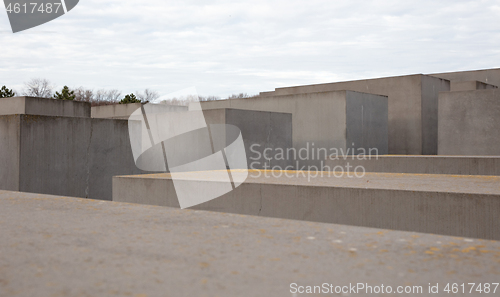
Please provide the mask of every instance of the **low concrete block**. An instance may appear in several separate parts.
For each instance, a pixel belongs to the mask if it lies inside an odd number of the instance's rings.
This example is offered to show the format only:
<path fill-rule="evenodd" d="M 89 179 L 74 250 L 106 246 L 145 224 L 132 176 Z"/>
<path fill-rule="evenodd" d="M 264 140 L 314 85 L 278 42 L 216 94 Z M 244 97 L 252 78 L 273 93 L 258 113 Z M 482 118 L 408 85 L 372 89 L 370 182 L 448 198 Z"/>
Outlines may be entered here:
<path fill-rule="evenodd" d="M 369 227 L 499 240 L 500 236 L 500 222 L 497 217 L 500 210 L 500 177 L 398 174 L 382 173 L 367 173 L 357 178 L 354 172 L 340 174 L 328 172 L 266 171 L 256 170 L 250 172 L 246 181 L 233 191 L 211 201 L 195 206 L 194 209 L 319 222 L 351 225 Z M 174 207 L 179 207 L 174 186 L 169 174 L 153 174 L 140 176 L 121 176 L 113 177 L 113 201 L 147 204 Z M 196 185 L 193 179 L 200 183 L 217 183 L 210 173 L 211 181 L 206 180 L 205 173 L 185 173 L 186 179 Z"/>
<path fill-rule="evenodd" d="M 135 166 L 128 135 L 128 122 L 125 120 L 95 119 L 79 117 L 65 117 L 22 115 L 0 116 L 0 189 L 5 189 L 37 193 L 111 200 L 112 193 L 111 180 L 112 176 L 122 174 L 138 174 L 142 172 Z"/>
<path fill-rule="evenodd" d="M 500 156 L 500 89 L 490 89 L 488 90 L 481 90 L 457 92 L 443 92 L 439 94 L 439 112 L 438 133 L 439 155 Z"/>
<path fill-rule="evenodd" d="M 45 98 L 40 98 L 24 96 L 20 97 L 1 98 L 0 103 L 0 115 L 10 115 L 17 114 L 36 115 L 51 116 L 74 117 L 90 117 L 91 111 L 90 103 L 66 100 L 61 100 Z"/>
<path fill-rule="evenodd" d="M 358 294 L 368 296 L 384 287 L 386 293 L 390 285 L 392 292 L 405 290 L 413 295 L 441 295 L 429 293 L 429 284 L 438 285 L 441 293 L 447 283 L 466 282 L 486 284 L 498 283 L 500 242 L 494 241 L 318 223 L 168 208 L 13 192 L 0 191 L 0 216 L 2 220 L 2 235 L 6 240 L 0 240 L 2 276 L 1 290 L 8 296 L 56 296 L 64 292 L 73 292 L 85 296 L 166 296 L 283 296 L 290 297 L 297 286 L 332 286 L 333 293 L 329 292 L 321 295 L 336 296 L 335 292 L 349 292 L 349 286 L 370 285 L 372 289 L 359 289 Z M 308 296 L 313 294 L 296 294 Z"/>
<path fill-rule="evenodd" d="M 360 165 L 367 172 L 405 173 L 432 174 L 472 175 L 491 175 L 500 176 L 500 157 L 462 156 L 428 156 L 416 155 L 410 156 L 388 155 L 382 156 L 333 156 L 326 160 L 325 166 L 322 170 L 331 171 L 348 168 L 349 166 L 352 170 Z"/>

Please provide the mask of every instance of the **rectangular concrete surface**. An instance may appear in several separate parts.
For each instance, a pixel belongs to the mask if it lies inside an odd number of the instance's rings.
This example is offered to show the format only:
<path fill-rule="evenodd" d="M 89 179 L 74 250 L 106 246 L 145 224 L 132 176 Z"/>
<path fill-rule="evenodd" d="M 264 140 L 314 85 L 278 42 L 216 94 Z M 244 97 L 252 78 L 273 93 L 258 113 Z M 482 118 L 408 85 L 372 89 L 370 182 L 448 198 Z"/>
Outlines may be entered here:
<path fill-rule="evenodd" d="M 437 154 L 437 137 L 438 95 L 440 91 L 450 91 L 450 81 L 426 75 L 417 74 L 411 75 L 360 80 L 289 87 L 276 88 L 274 92 L 265 94 L 266 98 L 274 96 L 323 92 L 339 90 L 348 90 L 388 96 L 388 112 L 389 154 L 433 155 Z"/>
<path fill-rule="evenodd" d="M 272 158 L 265 158 L 264 152 L 268 150 L 274 151 L 279 150 L 285 151 L 293 146 L 292 137 L 292 114 L 286 113 L 246 110 L 223 108 L 219 109 L 190 111 L 170 111 L 162 109 L 160 104 L 148 105 L 143 106 L 146 116 L 142 115 L 142 110 L 137 110 L 131 117 L 129 124 L 133 131 L 132 136 L 132 145 L 134 149 L 137 166 L 145 170 L 167 172 L 171 169 L 188 164 L 224 150 L 232 145 L 241 136 L 242 144 L 241 161 L 234 169 L 241 168 L 245 169 L 252 164 L 254 168 L 263 168 L 267 166 L 277 166 L 284 168 L 294 165 L 293 160 Z M 234 151 L 228 154 L 233 154 L 234 160 Z M 219 169 L 227 168 L 224 166 Z"/>
<path fill-rule="evenodd" d="M 438 139 L 439 155 L 447 155 L 500 156 L 500 89 L 490 89 L 488 90 L 482 90 L 455 92 L 443 92 L 439 94 L 439 108 Z"/>
<path fill-rule="evenodd" d="M 99 118 L 122 119 L 129 119 L 130 115 L 142 106 L 142 103 L 130 103 L 128 104 L 118 104 L 99 106 L 95 106 L 91 108 L 91 118 Z M 163 112 L 183 111 L 187 111 L 187 106 L 182 106 L 162 104 L 157 104 L 157 110 Z"/>
<path fill-rule="evenodd" d="M 268 111 L 292 114 L 293 128 L 293 146 L 297 156 L 299 151 L 304 150 L 303 157 L 292 158 L 287 155 L 287 160 L 298 161 L 300 166 L 315 166 L 319 168 L 328 155 L 328 151 L 335 149 L 344 151 L 348 149 L 375 149 L 381 154 L 387 154 L 388 150 L 388 104 L 387 97 L 378 95 L 349 91 L 335 91 L 270 97 L 262 97 L 201 102 L 202 107 L 204 111 L 213 109 L 228 108 L 262 111 Z M 272 156 L 280 153 L 273 151 Z"/>
<path fill-rule="evenodd" d="M 265 165 L 269 168 L 276 166 L 280 168 L 285 168 L 289 166 L 295 166 L 293 160 L 272 158 L 266 159 L 264 154 L 266 150 L 274 151 L 280 149 L 284 151 L 293 147 L 292 136 L 292 113 L 285 113 L 258 111 L 235 109 L 225 109 L 215 109 L 203 111 L 207 125 L 220 124 L 234 125 L 240 129 L 244 145 L 247 158 L 247 164 L 255 169 L 263 169 Z M 220 150 L 224 148 L 231 143 L 226 143 Z"/>
<path fill-rule="evenodd" d="M 500 274 L 500 242 L 494 241 L 328 224 L 170 208 L 14 192 L 0 191 L 0 228 L 2 236 L 0 243 L 0 295 L 12 297 L 53 296 L 181 296 L 356 296 L 348 287 L 360 284 L 378 291 L 380 296 L 437 296 L 448 295 L 444 290 L 447 283 L 489 283 L 493 290 Z M 324 285 L 334 293 L 314 294 L 293 294 L 296 289 Z M 439 294 L 429 294 L 429 285 L 438 286 Z M 361 289 L 356 294 L 371 296 L 375 293 Z M 469 296 L 485 296 L 473 291 Z M 386 294 L 379 293 L 383 284 Z M 392 291 L 387 293 L 389 285 Z"/>
<path fill-rule="evenodd" d="M 0 116 L 0 189 L 69 196 L 111 200 L 112 191 L 111 177 L 115 175 L 126 174 L 138 174 L 142 172 L 135 166 L 133 158 L 129 139 L 128 124 L 127 120 L 96 119 L 77 117 L 66 117 L 23 115 Z"/>
<path fill-rule="evenodd" d="M 245 182 L 234 190 L 220 197 L 194 207 L 194 209 L 330 223 L 430 233 L 455 236 L 463 236 L 499 240 L 500 236 L 500 221 L 498 215 L 500 208 L 500 176 L 468 176 L 374 173 L 358 174 L 345 168 L 343 172 L 312 172 L 251 170 Z M 179 207 L 176 193 L 170 174 L 152 174 L 136 176 L 121 176 L 113 177 L 113 201 L 127 202 L 174 207 Z M 178 178 L 190 183 L 193 188 L 210 185 L 217 188 L 217 172 L 192 172 Z M 221 172 L 221 178 L 227 173 Z"/>
<path fill-rule="evenodd" d="M 428 74 L 431 76 L 437 77 L 448 80 L 457 82 L 472 81 L 478 81 L 499 87 L 500 87 L 500 68 L 493 68 L 489 69 L 476 70 L 462 71 L 458 71 L 452 72 L 440 73 Z"/>
<path fill-rule="evenodd" d="M 67 100 L 63 100 L 23 96 L 21 97 L 1 98 L 0 111 L 0 115 L 11 115 L 16 114 L 37 115 L 52 116 L 75 117 L 90 117 L 91 113 L 91 108 L 90 103 Z"/>
<path fill-rule="evenodd" d="M 495 89 L 499 87 L 489 84 L 478 81 L 451 81 L 450 87 L 450 91 L 468 91 L 472 90 L 489 89 Z"/>
<path fill-rule="evenodd" d="M 464 175 L 491 175 L 500 176 L 500 156 L 434 156 L 412 155 L 407 156 L 395 155 L 369 156 L 341 156 L 335 155 L 327 159 L 323 170 L 328 171 L 333 171 L 337 168 L 346 168 L 350 165 L 352 169 L 361 165 L 366 172 L 408 173 L 425 174 L 441 174 Z"/>

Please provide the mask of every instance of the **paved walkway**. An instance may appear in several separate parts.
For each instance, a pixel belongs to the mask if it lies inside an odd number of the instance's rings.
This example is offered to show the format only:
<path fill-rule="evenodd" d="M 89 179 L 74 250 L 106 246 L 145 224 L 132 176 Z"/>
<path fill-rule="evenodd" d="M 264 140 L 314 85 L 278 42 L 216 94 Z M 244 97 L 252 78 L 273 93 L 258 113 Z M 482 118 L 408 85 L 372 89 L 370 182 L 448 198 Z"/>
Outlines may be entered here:
<path fill-rule="evenodd" d="M 439 283 L 439 295 L 449 295 L 442 291 L 449 283 L 482 283 L 500 282 L 500 242 L 386 230 L 190 210 L 34 194 L 0 191 L 0 296 L 230 296 L 315 296 L 311 294 L 291 294 L 301 286 L 320 286 L 324 283 L 339 286 L 360 283 L 371 285 L 373 289 L 390 286 L 394 292 L 400 286 L 422 286 L 423 296 L 428 295 L 429 285 Z M 323 294 L 320 296 L 338 296 L 335 294 Z"/>

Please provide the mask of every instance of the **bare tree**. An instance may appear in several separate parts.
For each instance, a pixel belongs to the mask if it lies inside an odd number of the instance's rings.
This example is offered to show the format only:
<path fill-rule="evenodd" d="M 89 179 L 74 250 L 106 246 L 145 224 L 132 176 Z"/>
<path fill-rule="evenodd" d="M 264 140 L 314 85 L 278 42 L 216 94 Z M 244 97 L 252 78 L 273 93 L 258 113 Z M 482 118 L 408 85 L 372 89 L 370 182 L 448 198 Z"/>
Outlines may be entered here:
<path fill-rule="evenodd" d="M 105 101 L 113 102 L 118 101 L 121 99 L 121 93 L 119 90 L 113 89 L 111 90 L 107 90 L 105 93 Z"/>
<path fill-rule="evenodd" d="M 38 78 L 34 78 L 24 84 L 23 95 L 28 96 L 47 98 L 48 98 L 52 97 L 53 91 L 53 85 L 46 79 Z"/>
<path fill-rule="evenodd" d="M 106 95 L 107 90 L 101 89 L 99 90 L 95 93 L 95 97 L 94 98 L 96 102 L 98 102 L 105 101 Z"/>
<path fill-rule="evenodd" d="M 220 100 L 220 97 L 216 96 L 199 96 L 199 101 L 211 101 Z"/>
<path fill-rule="evenodd" d="M 160 104 L 173 105 L 188 106 L 191 101 L 186 100 L 182 99 L 174 98 L 170 98 L 161 101 Z"/>
<path fill-rule="evenodd" d="M 216 96 L 203 96 L 187 95 L 189 96 L 185 96 L 177 98 L 169 98 L 161 101 L 162 104 L 177 105 L 188 106 L 190 103 L 198 101 L 211 101 L 220 100 L 220 97 Z"/>
<path fill-rule="evenodd" d="M 141 92 L 137 91 L 137 98 L 143 102 L 147 102 L 152 101 L 160 97 L 159 93 L 155 91 L 153 91 L 149 89 L 145 89 L 144 92 Z"/>
<path fill-rule="evenodd" d="M 226 99 L 238 99 L 251 98 L 259 96 L 257 95 L 249 95 L 246 93 L 241 93 L 237 94 L 233 94 L 231 95 Z"/>
<path fill-rule="evenodd" d="M 111 90 L 110 90 L 101 89 L 96 92 L 95 92 L 92 104 L 93 106 L 102 105 L 116 104 L 121 98 L 121 92 L 115 89 Z"/>
<path fill-rule="evenodd" d="M 92 103 L 94 100 L 94 94 L 93 90 L 89 89 L 85 89 L 84 87 L 80 87 L 74 90 L 75 100 L 78 101 L 88 102 Z"/>

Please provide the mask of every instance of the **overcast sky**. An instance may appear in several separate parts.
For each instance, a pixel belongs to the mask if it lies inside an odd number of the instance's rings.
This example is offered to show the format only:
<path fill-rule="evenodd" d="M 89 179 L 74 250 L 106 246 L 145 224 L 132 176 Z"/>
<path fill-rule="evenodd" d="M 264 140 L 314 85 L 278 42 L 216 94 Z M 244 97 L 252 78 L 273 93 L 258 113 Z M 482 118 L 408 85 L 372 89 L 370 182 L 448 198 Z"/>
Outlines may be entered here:
<path fill-rule="evenodd" d="M 478 1 L 436 0 L 404 1 L 313 0 L 303 1 L 285 0 L 219 1 L 181 1 L 81 0 L 79 4 L 67 14 L 49 23 L 13 35 L 5 9 L 0 10 L 0 84 L 20 90 L 24 82 L 35 77 L 47 78 L 57 86 L 118 89 L 125 93 L 150 88 L 164 94 L 195 85 L 200 95 L 214 95 L 225 97 L 231 94 L 243 92 L 254 94 L 279 87 L 398 75 L 492 68 L 500 67 L 500 1 Z"/>

